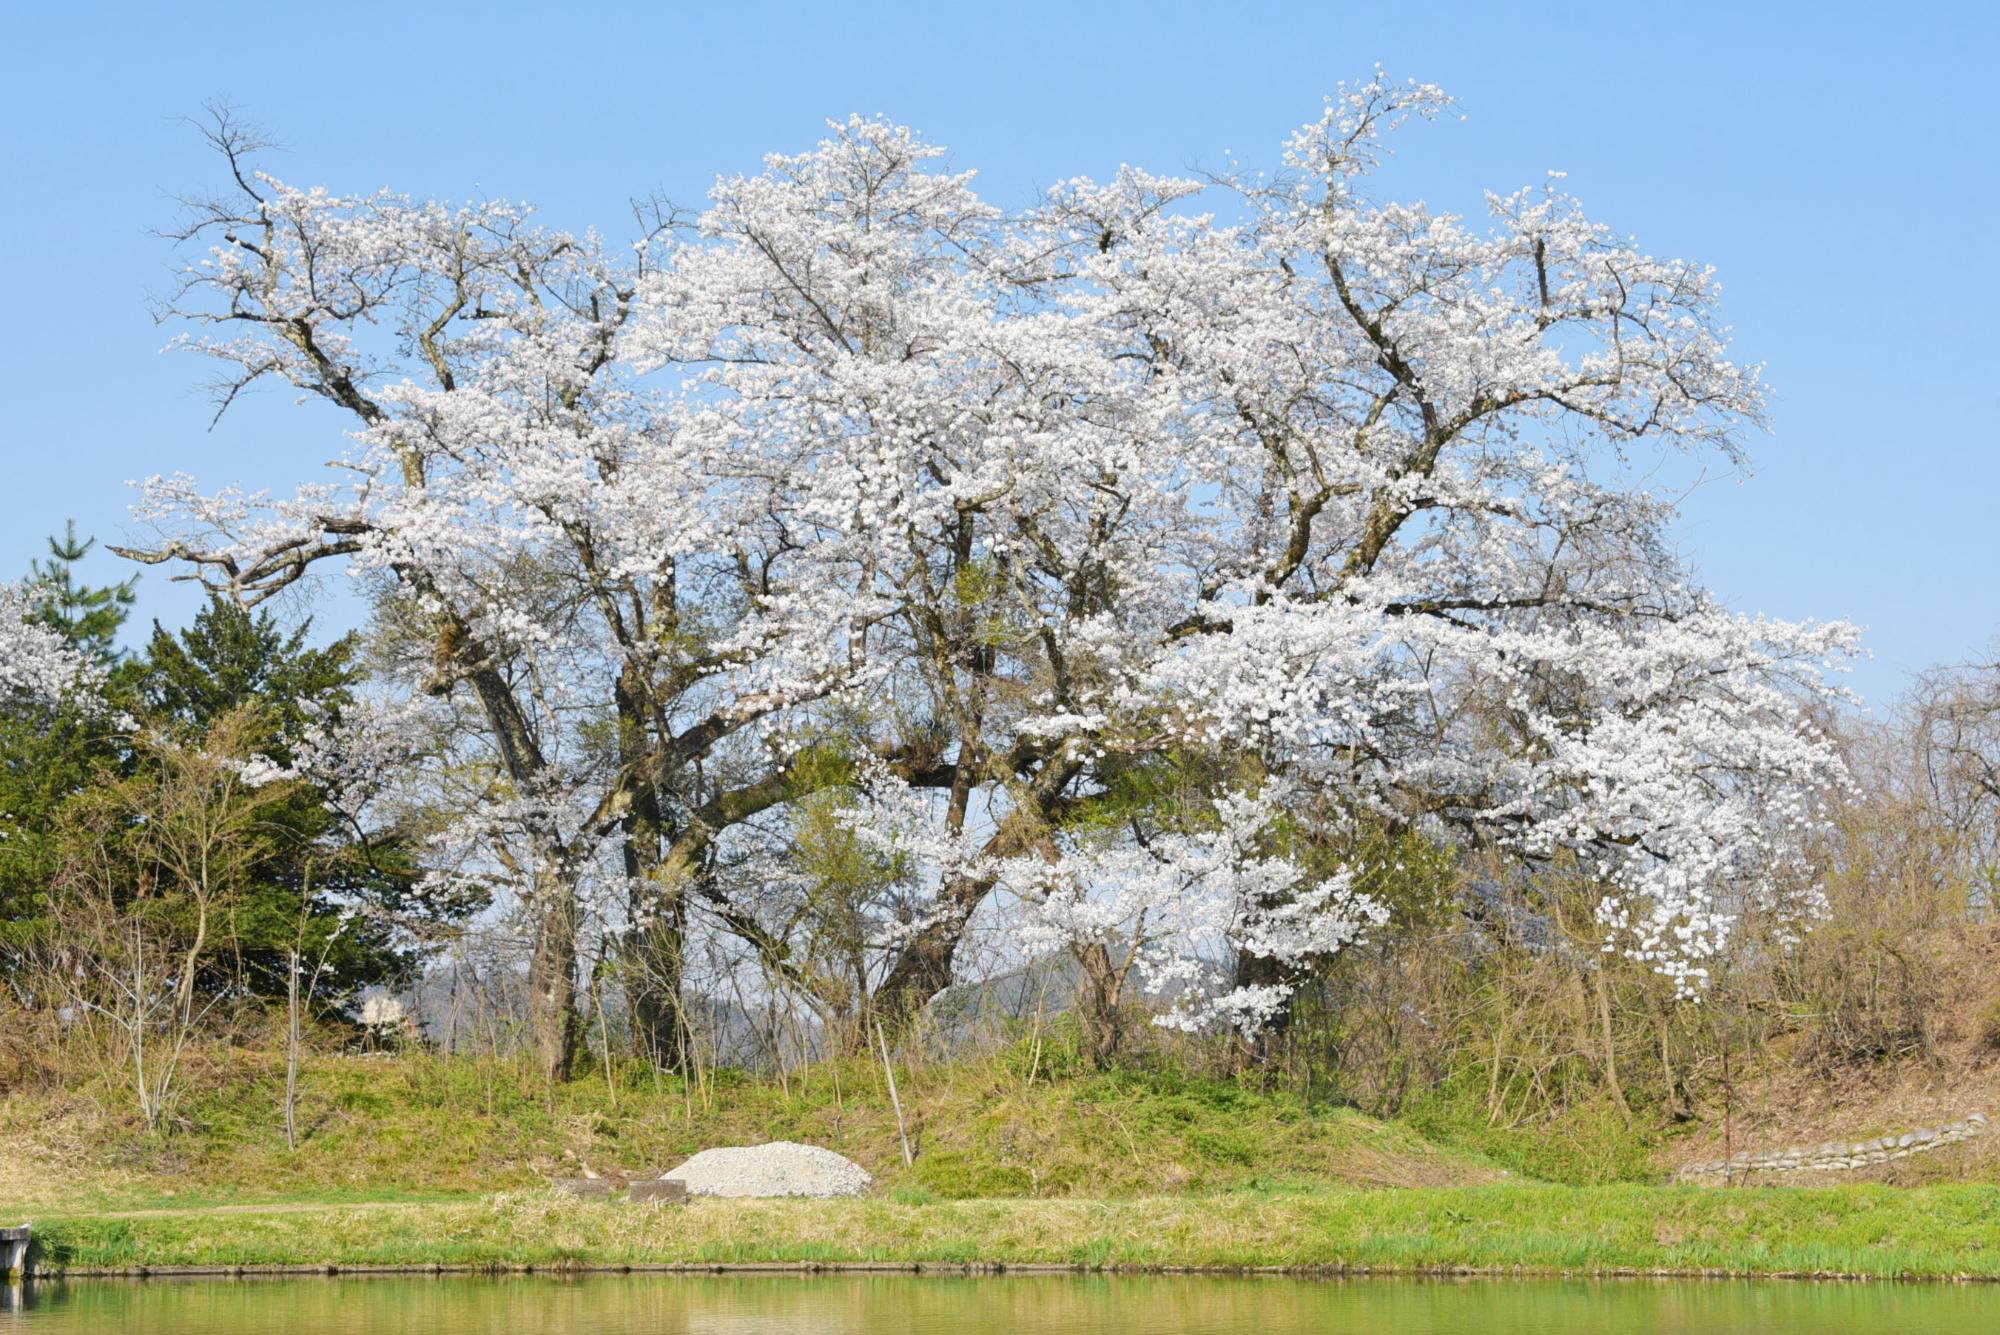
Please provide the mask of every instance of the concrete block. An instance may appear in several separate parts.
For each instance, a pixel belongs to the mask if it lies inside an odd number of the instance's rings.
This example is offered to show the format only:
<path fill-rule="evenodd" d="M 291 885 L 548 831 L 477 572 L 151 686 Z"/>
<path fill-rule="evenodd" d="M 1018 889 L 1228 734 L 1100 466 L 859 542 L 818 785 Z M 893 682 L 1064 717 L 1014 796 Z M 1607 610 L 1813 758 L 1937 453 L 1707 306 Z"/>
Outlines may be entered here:
<path fill-rule="evenodd" d="M 629 1198 L 633 1203 L 658 1204 L 685 1204 L 688 1198 L 686 1182 L 675 1178 L 662 1179 L 635 1181 L 631 1184 Z"/>
<path fill-rule="evenodd" d="M 595 1199 L 606 1199 L 613 1193 L 614 1185 L 610 1180 L 601 1178 L 560 1178 L 552 1180 L 551 1187 L 559 1194 L 578 1198 Z"/>
<path fill-rule="evenodd" d="M 30 1272 L 34 1245 L 32 1227 L 27 1225 L 0 1228 L 0 1280 L 12 1274 L 26 1279 Z"/>

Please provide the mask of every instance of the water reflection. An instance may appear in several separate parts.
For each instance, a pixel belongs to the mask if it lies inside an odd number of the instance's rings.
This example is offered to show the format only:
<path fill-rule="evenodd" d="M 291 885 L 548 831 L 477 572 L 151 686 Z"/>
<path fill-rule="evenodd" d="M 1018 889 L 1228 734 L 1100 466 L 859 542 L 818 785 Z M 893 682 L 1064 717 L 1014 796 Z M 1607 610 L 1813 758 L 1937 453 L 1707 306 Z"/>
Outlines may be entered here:
<path fill-rule="evenodd" d="M 0 1319 L 24 1313 L 40 1305 L 47 1291 L 47 1285 L 37 1281 L 0 1279 Z"/>
<path fill-rule="evenodd" d="M 10 1289 L 0 1303 L 0 1326 L 52 1335 L 90 1331 L 142 1331 L 154 1335 L 363 1335 L 368 1332 L 425 1332 L 437 1335 L 625 1335 L 790 1335 L 861 1335 L 1105 1334 L 1133 1330 L 1178 1335 L 1584 1335 L 1991 1335 L 2000 1329 L 2000 1288 L 1977 1286 L 1757 1282 L 1321 1280 L 1189 1277 L 595 1277 L 567 1280 L 546 1277 L 207 1281 L 91 1281 Z"/>

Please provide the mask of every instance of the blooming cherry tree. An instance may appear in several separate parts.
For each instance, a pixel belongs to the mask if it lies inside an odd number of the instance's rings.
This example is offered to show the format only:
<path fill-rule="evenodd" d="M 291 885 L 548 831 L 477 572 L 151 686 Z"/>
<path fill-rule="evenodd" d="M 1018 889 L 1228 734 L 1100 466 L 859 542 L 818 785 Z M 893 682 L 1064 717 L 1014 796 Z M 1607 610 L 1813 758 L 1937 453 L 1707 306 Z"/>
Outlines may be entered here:
<path fill-rule="evenodd" d="M 1756 371 L 1730 360 L 1709 271 L 1644 252 L 1552 187 L 1492 198 L 1484 225 L 1367 193 L 1388 132 L 1448 105 L 1438 90 L 1376 79 L 1343 93 L 1290 140 L 1278 175 L 1068 181 L 1025 211 L 995 208 L 910 129 L 855 117 L 812 149 L 718 183 L 699 213 L 649 207 L 632 248 L 539 227 L 525 208 L 493 201 L 460 208 L 297 188 L 252 172 L 241 132 L 217 128 L 232 190 L 196 205 L 186 238 L 203 244 L 172 307 L 192 349 L 222 364 L 224 399 L 260 379 L 284 380 L 343 412 L 351 444 L 331 480 L 273 500 L 156 478 L 143 509 L 163 534 L 143 559 L 175 561 L 246 601 L 271 596 L 336 558 L 376 589 L 402 634 L 401 678 L 456 712 L 494 778 L 477 819 L 534 923 L 531 982 L 544 1061 L 559 1074 L 572 1048 L 579 895 L 593 882 L 627 887 L 626 931 L 670 1013 L 692 905 L 783 967 L 783 930 L 714 871 L 828 772 L 792 762 L 834 732 L 867 761 L 866 803 L 923 846 L 921 907 L 876 942 L 872 1004 L 905 1015 L 946 985 L 974 916 L 1011 902 L 1022 949 L 1118 950 L 1194 1018 L 1253 1028 L 1280 1016 L 1300 972 L 1376 920 L 1346 870 L 1304 867 L 1281 852 L 1273 831 L 1332 809 L 1583 868 L 1600 883 L 1607 938 L 1694 994 L 1742 896 L 1759 894 L 1839 768 L 1804 712 L 1850 631 L 1735 618 L 1697 588 L 1665 536 L 1672 507 L 1630 485 L 1634 456 L 1672 450 L 1738 459 L 1765 403 Z M 1106 833 L 1127 779 L 1190 751 L 1217 758 L 1202 821 Z"/>

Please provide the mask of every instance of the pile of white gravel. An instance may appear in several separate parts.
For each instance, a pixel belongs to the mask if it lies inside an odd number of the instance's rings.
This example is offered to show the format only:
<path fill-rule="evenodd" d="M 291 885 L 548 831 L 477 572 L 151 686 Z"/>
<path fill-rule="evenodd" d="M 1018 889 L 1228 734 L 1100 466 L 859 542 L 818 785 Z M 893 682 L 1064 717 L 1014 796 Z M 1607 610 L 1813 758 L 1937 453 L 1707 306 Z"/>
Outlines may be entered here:
<path fill-rule="evenodd" d="M 832 1197 L 859 1196 L 872 1184 L 872 1176 L 860 1166 L 829 1150 L 812 1145 L 781 1141 L 746 1147 L 722 1147 L 700 1151 L 664 1176 L 684 1181 L 691 1196 L 741 1197 Z"/>

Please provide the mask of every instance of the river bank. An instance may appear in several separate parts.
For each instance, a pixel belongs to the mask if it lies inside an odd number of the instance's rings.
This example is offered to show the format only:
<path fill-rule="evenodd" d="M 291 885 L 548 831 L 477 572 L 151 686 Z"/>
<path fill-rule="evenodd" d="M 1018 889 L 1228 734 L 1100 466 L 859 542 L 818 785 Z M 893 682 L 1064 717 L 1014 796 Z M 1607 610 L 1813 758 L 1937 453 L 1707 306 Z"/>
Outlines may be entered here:
<path fill-rule="evenodd" d="M 202 1209 L 56 1214 L 37 1221 L 46 1272 L 72 1275 L 396 1270 L 933 1269 L 1767 1276 L 2000 1280 L 2000 1188 L 1981 1186 L 1724 1189 L 1689 1187 L 1519 1185 L 1470 1188 L 1259 1192 L 1120 1200 L 981 1200 L 707 1201 L 667 1208 L 572 1200 L 537 1191 L 449 1201 L 288 1203 L 243 1210 Z"/>

